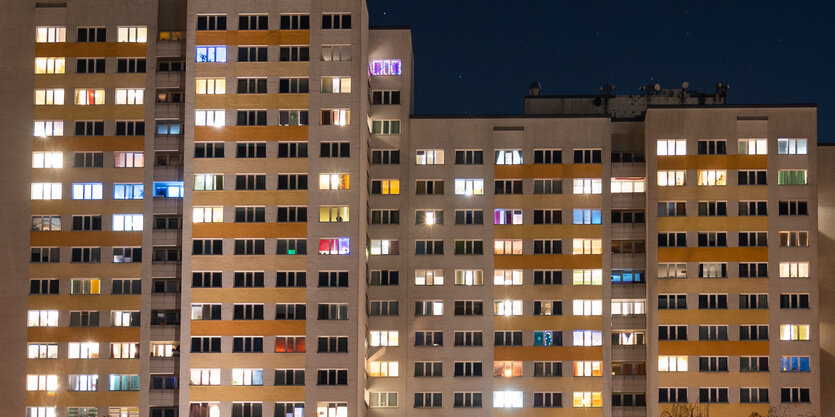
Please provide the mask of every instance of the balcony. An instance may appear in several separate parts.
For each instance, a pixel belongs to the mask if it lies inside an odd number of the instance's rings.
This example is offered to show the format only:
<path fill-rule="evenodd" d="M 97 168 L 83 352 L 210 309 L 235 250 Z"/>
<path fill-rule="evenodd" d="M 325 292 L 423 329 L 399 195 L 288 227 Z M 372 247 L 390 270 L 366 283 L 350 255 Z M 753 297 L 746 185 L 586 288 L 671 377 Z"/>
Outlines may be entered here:
<path fill-rule="evenodd" d="M 160 151 L 183 152 L 184 147 L 183 144 L 183 135 L 168 135 L 156 134 L 154 140 L 154 151 Z"/>
<path fill-rule="evenodd" d="M 647 416 L 647 411 L 645 406 L 612 406 L 612 417 L 643 417 Z"/>
<path fill-rule="evenodd" d="M 162 102 L 155 102 L 155 118 L 160 119 L 174 119 L 183 120 L 184 112 L 184 103 Z"/>
<path fill-rule="evenodd" d="M 614 223 L 611 225 L 612 239 L 645 239 L 646 233 L 646 227 L 645 223 Z"/>
<path fill-rule="evenodd" d="M 646 298 L 646 283 L 614 283 L 610 286 L 612 291 L 611 298 L 616 299 Z"/>
<path fill-rule="evenodd" d="M 177 406 L 179 401 L 178 390 L 176 389 L 149 389 L 149 402 L 151 406 Z"/>
<path fill-rule="evenodd" d="M 646 314 L 630 314 L 628 315 L 613 315 L 611 320 L 612 330 L 627 330 L 646 329 Z"/>
<path fill-rule="evenodd" d="M 612 375 L 612 392 L 645 392 L 647 389 L 647 384 L 646 375 Z"/>
<path fill-rule="evenodd" d="M 168 341 L 179 340 L 180 325 L 154 325 L 150 327 L 150 339 L 153 340 Z"/>
<path fill-rule="evenodd" d="M 612 207 L 616 207 L 620 209 L 645 209 L 646 203 L 646 193 L 612 193 Z"/>
<path fill-rule="evenodd" d="M 151 297 L 151 308 L 155 310 L 172 310 L 180 308 L 180 294 L 164 293 L 153 293 Z"/>
<path fill-rule="evenodd" d="M 154 229 L 152 232 L 152 241 L 154 246 L 181 246 L 182 242 L 182 231 L 177 229 L 172 230 L 168 229 Z"/>
<path fill-rule="evenodd" d="M 155 198 L 153 201 L 155 214 L 171 214 L 182 213 L 183 209 L 183 198 Z"/>
<path fill-rule="evenodd" d="M 149 361 L 150 363 L 150 373 L 171 374 L 175 374 L 179 372 L 179 357 L 151 357 Z"/>
<path fill-rule="evenodd" d="M 612 253 L 612 269 L 633 269 L 646 270 L 646 253 Z"/>
<path fill-rule="evenodd" d="M 168 72 L 156 72 L 156 89 L 179 89 L 184 88 L 185 73 L 181 71 L 172 71 Z"/>
<path fill-rule="evenodd" d="M 152 266 L 152 278 L 177 278 L 181 277 L 181 262 L 177 261 L 153 261 Z"/>
<path fill-rule="evenodd" d="M 154 181 L 183 181 L 183 166 L 165 166 L 155 165 L 154 168 Z"/>
<path fill-rule="evenodd" d="M 185 57 L 185 40 L 159 40 L 156 44 L 156 57 Z"/>
<path fill-rule="evenodd" d="M 646 362 L 646 345 L 616 345 L 612 347 L 612 361 L 635 362 Z"/>

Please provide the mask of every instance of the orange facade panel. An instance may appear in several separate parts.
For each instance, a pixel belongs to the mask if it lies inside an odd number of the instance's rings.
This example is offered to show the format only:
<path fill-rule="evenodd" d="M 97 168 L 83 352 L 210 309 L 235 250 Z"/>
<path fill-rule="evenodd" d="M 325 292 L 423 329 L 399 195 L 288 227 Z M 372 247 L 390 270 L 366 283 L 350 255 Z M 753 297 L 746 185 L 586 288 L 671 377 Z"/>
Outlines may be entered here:
<path fill-rule="evenodd" d="M 307 190 L 258 190 L 256 191 L 195 191 L 193 194 L 193 204 L 196 206 L 205 206 L 222 205 L 226 206 L 247 205 L 264 205 L 265 202 L 269 202 L 273 205 L 287 205 L 306 204 L 307 200 Z"/>
<path fill-rule="evenodd" d="M 234 288 L 230 289 L 206 288 L 193 288 L 191 291 L 192 302 L 207 303 L 298 303 L 304 303 L 306 300 L 306 288 Z"/>
<path fill-rule="evenodd" d="M 96 57 L 146 57 L 146 43 L 130 42 L 97 42 L 95 43 L 35 43 L 35 56 Z"/>
<path fill-rule="evenodd" d="M 78 295 L 59 294 L 55 295 L 29 295 L 29 309 L 83 310 L 93 308 L 100 310 L 139 310 L 141 307 L 141 296 L 137 295 Z"/>
<path fill-rule="evenodd" d="M 231 109 L 309 109 L 309 94 L 214 94 L 212 95 L 195 95 L 195 108 L 202 109 L 218 109 L 222 108 Z M 227 88 L 234 88 L 234 86 L 227 86 Z"/>
<path fill-rule="evenodd" d="M 689 155 L 685 156 L 665 156 L 657 158 L 657 169 L 662 170 L 674 169 L 683 170 L 710 169 L 767 169 L 767 155 Z"/>
<path fill-rule="evenodd" d="M 745 356 L 760 355 L 765 356 L 769 355 L 769 345 L 768 341 L 658 341 L 658 355 L 683 355 L 706 356 L 714 355 L 723 356 Z"/>
<path fill-rule="evenodd" d="M 602 164 L 523 164 L 521 165 L 498 165 L 494 166 L 494 173 L 495 179 L 544 178 L 602 178 Z M 564 184 L 564 188 L 568 185 Z"/>
<path fill-rule="evenodd" d="M 658 231 L 693 231 L 712 230 L 739 231 L 756 231 L 760 230 L 764 231 L 768 229 L 768 220 L 766 216 L 688 216 L 686 217 L 659 217 L 657 225 Z"/>
<path fill-rule="evenodd" d="M 193 402 L 210 402 L 223 401 L 227 402 L 240 401 L 262 401 L 268 403 L 278 400 L 283 401 L 304 402 L 305 398 L 305 387 L 301 386 L 190 386 L 188 389 L 189 400 Z"/>
<path fill-rule="evenodd" d="M 658 310 L 658 324 L 689 324 L 693 325 L 706 324 L 767 324 L 769 321 L 769 313 L 767 309 L 760 309 L 756 310 Z M 715 292 L 714 288 L 710 286 L 704 286 L 703 291 Z"/>
<path fill-rule="evenodd" d="M 35 246 L 141 246 L 142 242 L 142 232 L 122 232 L 100 231 L 58 231 L 44 232 L 32 231 L 30 234 L 30 245 Z"/>
<path fill-rule="evenodd" d="M 308 137 L 308 126 L 230 126 L 216 127 L 198 126 L 194 128 L 194 141 L 227 141 L 231 142 L 248 140 L 255 141 L 307 141 Z"/>
<path fill-rule="evenodd" d="M 494 268 L 499 269 L 525 268 L 530 269 L 597 269 L 602 268 L 602 255 L 494 255 Z M 572 249 L 564 247 L 564 251 Z"/>
<path fill-rule="evenodd" d="M 45 139 L 37 137 L 33 138 L 33 150 L 36 151 L 139 151 L 144 151 L 144 137 L 140 136 L 93 136 L 83 137 L 65 136 L 60 138 L 47 138 Z"/>
<path fill-rule="evenodd" d="M 195 238 L 305 238 L 307 235 L 307 223 L 194 223 L 191 235 Z"/>
<path fill-rule="evenodd" d="M 658 248 L 658 262 L 764 262 L 768 262 L 768 248 L 764 247 L 699 247 L 697 248 Z"/>
<path fill-rule="evenodd" d="M 563 251 L 571 250 L 571 238 L 602 238 L 602 226 L 598 225 L 579 225 L 565 224 L 563 225 L 496 225 L 493 229 L 495 239 L 554 239 L 563 238 Z M 571 212 L 567 210 L 563 215 L 563 223 L 571 223 Z M 511 209 L 515 207 L 507 207 Z"/>
<path fill-rule="evenodd" d="M 72 105 L 72 98 L 73 91 L 67 91 L 67 104 L 60 106 L 35 106 L 33 114 L 35 120 L 100 120 L 105 119 L 114 120 L 144 120 L 145 116 L 145 106 L 141 105 L 113 105 L 112 103 L 101 105 Z M 71 133 L 74 126 L 70 125 L 65 125 L 65 133 Z M 84 86 L 92 88 L 98 86 L 92 85 Z"/>
<path fill-rule="evenodd" d="M 191 321 L 191 335 L 196 336 L 236 336 L 259 335 L 305 335 L 305 320 L 260 320 L 256 321 L 238 320 L 204 320 L 204 321 Z"/>
<path fill-rule="evenodd" d="M 310 42 L 310 30 L 272 30 L 242 31 L 229 30 L 225 31 L 195 31 L 196 45 L 308 45 Z"/>

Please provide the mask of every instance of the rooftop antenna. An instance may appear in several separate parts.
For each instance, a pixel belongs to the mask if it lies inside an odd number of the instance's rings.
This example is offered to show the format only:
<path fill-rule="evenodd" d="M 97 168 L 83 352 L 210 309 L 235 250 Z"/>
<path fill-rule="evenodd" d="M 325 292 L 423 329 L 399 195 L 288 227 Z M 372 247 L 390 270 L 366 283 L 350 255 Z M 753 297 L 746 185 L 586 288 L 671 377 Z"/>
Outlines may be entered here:
<path fill-rule="evenodd" d="M 539 96 L 541 93 L 541 85 L 538 81 L 534 81 L 530 84 L 529 91 L 529 95 L 532 96 Z"/>
<path fill-rule="evenodd" d="M 689 87 L 689 82 L 685 81 L 684 81 L 681 86 L 681 104 L 685 104 L 686 94 Z"/>
<path fill-rule="evenodd" d="M 610 96 L 615 97 L 612 93 L 616 90 L 616 86 L 607 83 L 600 87 L 599 86 L 599 91 L 603 93 L 604 103 L 604 114 L 608 114 L 608 100 Z"/>

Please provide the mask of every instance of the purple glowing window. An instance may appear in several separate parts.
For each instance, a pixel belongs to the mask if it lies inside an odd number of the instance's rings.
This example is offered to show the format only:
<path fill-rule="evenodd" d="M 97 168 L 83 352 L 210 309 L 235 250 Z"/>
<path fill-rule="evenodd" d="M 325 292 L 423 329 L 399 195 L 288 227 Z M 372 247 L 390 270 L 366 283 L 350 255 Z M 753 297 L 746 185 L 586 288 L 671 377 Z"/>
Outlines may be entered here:
<path fill-rule="evenodd" d="M 370 74 L 373 75 L 378 76 L 401 75 L 401 60 L 397 59 L 393 59 L 391 60 L 373 60 L 370 65 Z"/>

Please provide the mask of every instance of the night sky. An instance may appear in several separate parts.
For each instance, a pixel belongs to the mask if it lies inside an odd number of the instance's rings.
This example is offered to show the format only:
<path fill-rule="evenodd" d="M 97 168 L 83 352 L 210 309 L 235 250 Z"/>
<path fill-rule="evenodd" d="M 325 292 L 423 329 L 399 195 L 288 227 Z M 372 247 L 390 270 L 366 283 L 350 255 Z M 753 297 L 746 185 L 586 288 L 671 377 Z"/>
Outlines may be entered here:
<path fill-rule="evenodd" d="M 653 3 L 640 1 L 603 2 L 588 0 L 553 1 L 439 0 L 367 0 L 371 25 L 411 25 L 415 60 L 415 114 L 517 114 L 523 112 L 523 98 L 531 81 L 540 80 L 544 94 L 593 94 L 605 83 L 615 84 L 617 94 L 639 94 L 638 86 L 659 82 L 663 88 L 680 88 L 682 81 L 688 81 L 692 90 L 714 93 L 717 80 L 730 84 L 727 101 L 732 104 L 795 103 L 818 103 L 819 140 L 835 143 L 835 4 L 829 1 L 670 1 Z"/>

